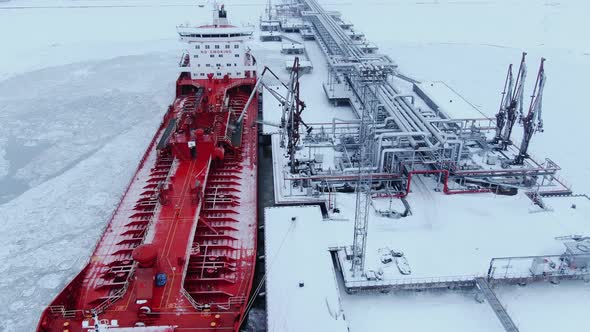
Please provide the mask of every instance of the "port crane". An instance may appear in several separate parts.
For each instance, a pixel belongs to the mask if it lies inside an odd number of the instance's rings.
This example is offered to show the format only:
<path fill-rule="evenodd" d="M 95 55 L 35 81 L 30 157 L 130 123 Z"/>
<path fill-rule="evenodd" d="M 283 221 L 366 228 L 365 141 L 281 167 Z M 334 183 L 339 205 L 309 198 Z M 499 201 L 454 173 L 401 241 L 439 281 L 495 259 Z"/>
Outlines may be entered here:
<path fill-rule="evenodd" d="M 514 124 L 516 123 L 518 118 L 517 114 L 522 114 L 523 110 L 523 99 L 524 83 L 526 79 L 527 72 L 526 63 L 526 57 L 527 53 L 523 52 L 518 72 L 516 78 L 516 82 L 514 81 L 513 70 L 513 64 L 509 66 L 506 78 L 499 111 L 496 115 L 496 135 L 492 143 L 498 144 L 500 149 L 505 150 L 512 144 L 511 137 Z"/>
<path fill-rule="evenodd" d="M 545 58 L 542 58 L 537 76 L 537 78 L 531 99 L 529 110 L 526 116 L 521 116 L 520 121 L 523 127 L 524 132 L 518 156 L 514 160 L 513 164 L 518 165 L 522 165 L 524 161 L 528 156 L 528 150 L 533 134 L 537 132 L 543 132 L 542 109 L 542 98 L 546 79 L 544 67 Z"/>
<path fill-rule="evenodd" d="M 299 82 L 300 72 L 300 62 L 298 57 L 295 57 L 289 80 L 286 84 L 269 68 L 265 67 L 250 96 L 237 122 L 238 126 L 242 122 L 245 111 L 250 105 L 260 86 L 264 87 L 272 96 L 279 101 L 282 106 L 282 111 L 281 122 L 278 127 L 284 129 L 282 132 L 282 141 L 285 142 L 285 134 L 287 141 L 287 151 L 289 155 L 291 173 L 295 173 L 296 167 L 296 162 L 295 157 L 297 146 L 300 140 L 299 128 L 302 124 L 309 134 L 313 128 L 307 125 L 302 119 L 301 115 L 306 107 L 305 102 L 300 99 L 300 86 Z M 272 88 L 264 82 L 264 77 L 268 72 L 287 90 L 284 94 Z M 269 125 L 276 126 L 278 125 L 264 122 L 263 123 Z"/>

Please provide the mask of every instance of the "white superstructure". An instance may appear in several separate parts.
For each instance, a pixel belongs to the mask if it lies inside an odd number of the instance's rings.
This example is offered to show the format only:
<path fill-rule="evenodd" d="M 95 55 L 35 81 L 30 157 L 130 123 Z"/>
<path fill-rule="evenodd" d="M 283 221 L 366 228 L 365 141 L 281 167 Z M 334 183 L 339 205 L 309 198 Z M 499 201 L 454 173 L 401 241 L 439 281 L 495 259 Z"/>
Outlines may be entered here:
<path fill-rule="evenodd" d="M 227 77 L 233 79 L 256 77 L 256 62 L 245 42 L 252 39 L 253 29 L 249 27 L 237 27 L 229 24 L 225 8 L 222 4 L 220 7 L 215 7 L 213 18 L 213 24 L 199 26 L 179 25 L 177 29 L 181 41 L 186 42 L 186 48 L 179 64 L 181 72 L 190 73 L 192 79 L 205 79 L 209 78 L 220 79 Z"/>

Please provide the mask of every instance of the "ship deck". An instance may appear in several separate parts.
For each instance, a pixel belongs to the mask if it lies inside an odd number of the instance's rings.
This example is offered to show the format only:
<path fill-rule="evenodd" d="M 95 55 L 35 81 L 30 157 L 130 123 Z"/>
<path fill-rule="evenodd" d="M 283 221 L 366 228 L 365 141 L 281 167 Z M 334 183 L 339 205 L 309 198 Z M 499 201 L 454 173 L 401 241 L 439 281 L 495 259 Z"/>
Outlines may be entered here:
<path fill-rule="evenodd" d="M 111 328 L 128 327 L 144 324 L 152 328 L 187 327 L 208 330 L 237 330 L 241 322 L 253 279 L 256 253 L 257 102 L 252 103 L 239 130 L 230 131 L 230 110 L 224 107 L 212 112 L 201 111 L 199 102 L 189 95 L 178 97 L 164 118 L 132 180 L 86 267 L 56 299 L 46 311 L 46 318 L 40 325 L 40 331 L 61 330 L 66 327 L 71 331 L 85 331 L 85 327 L 94 325 L 93 312 Z M 239 115 L 249 94 L 248 88 L 242 89 L 253 84 L 252 80 L 196 81 L 189 83 L 204 89 L 211 88 L 210 100 L 227 95 L 233 108 L 231 112 Z M 181 129 L 170 138 L 168 128 L 181 126 L 183 121 L 191 126 L 206 129 L 196 135 L 196 155 L 191 158 L 175 153 L 166 156 L 160 149 L 169 140 L 186 149 L 186 141 Z M 158 249 L 155 267 L 142 267 L 132 256 L 135 248 L 148 244 Z M 153 284 L 159 274 L 167 277 L 164 285 Z M 222 159 L 218 158 L 220 145 L 227 150 Z M 184 120 L 190 111 L 196 112 L 190 120 Z"/>

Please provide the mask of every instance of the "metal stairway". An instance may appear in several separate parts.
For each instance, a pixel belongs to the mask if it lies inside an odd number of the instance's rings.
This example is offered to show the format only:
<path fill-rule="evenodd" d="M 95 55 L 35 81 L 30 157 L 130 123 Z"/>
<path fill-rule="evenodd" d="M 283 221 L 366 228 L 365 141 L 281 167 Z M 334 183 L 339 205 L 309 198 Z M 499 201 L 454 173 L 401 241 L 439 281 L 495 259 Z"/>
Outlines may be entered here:
<path fill-rule="evenodd" d="M 481 291 L 491 308 L 493 309 L 504 328 L 508 332 L 518 332 L 519 330 L 507 312 L 498 299 L 485 278 L 475 278 L 477 288 Z"/>

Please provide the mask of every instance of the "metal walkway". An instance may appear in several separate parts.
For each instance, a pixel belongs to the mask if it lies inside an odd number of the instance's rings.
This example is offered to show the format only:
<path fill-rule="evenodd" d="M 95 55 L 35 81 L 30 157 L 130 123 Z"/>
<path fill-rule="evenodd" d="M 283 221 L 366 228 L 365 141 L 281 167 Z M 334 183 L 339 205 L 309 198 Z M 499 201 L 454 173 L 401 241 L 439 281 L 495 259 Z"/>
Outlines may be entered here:
<path fill-rule="evenodd" d="M 496 295 L 493 291 L 485 278 L 475 278 L 476 286 L 482 293 L 490 306 L 494 311 L 504 328 L 508 332 L 517 332 L 519 331 L 515 324 L 503 306 L 498 299 Z"/>

